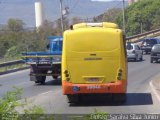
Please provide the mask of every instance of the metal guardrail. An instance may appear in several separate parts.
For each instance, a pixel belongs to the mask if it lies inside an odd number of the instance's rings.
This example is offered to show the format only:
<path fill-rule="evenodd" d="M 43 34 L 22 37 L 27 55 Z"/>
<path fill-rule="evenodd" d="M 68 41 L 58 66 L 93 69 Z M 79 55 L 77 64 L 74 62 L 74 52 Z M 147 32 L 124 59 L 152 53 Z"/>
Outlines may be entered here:
<path fill-rule="evenodd" d="M 141 38 L 145 37 L 149 35 L 153 35 L 152 34 L 154 35 L 156 33 L 160 33 L 160 29 L 155 29 L 157 30 L 152 30 L 147 32 L 135 35 L 128 37 L 126 37 L 126 40 L 129 40 L 138 41 L 133 39 L 139 39 L 141 36 Z"/>
<path fill-rule="evenodd" d="M 25 63 L 21 60 L 15 60 L 13 61 L 12 61 L 0 63 L 0 75 L 1 75 L 14 72 L 21 70 L 27 69 L 30 67 L 28 66 L 22 65 Z M 16 66 L 17 65 L 19 66 Z"/>
<path fill-rule="evenodd" d="M 139 39 L 140 39 L 147 36 L 148 35 L 152 35 L 153 33 L 153 35 L 157 33 L 160 33 L 160 29 L 156 29 L 156 30 L 149 31 L 141 34 L 139 34 L 132 36 L 126 38 L 126 40 L 133 40 L 131 41 L 136 42 L 137 41 L 138 43 Z M 24 62 L 21 60 L 14 60 L 16 61 L 12 61 L 1 63 L 0 64 L 0 68 L 3 67 L 5 67 L 13 65 L 23 64 Z M 137 40 L 136 41 L 136 39 L 137 39 Z"/>
<path fill-rule="evenodd" d="M 14 65 L 25 63 L 21 60 L 14 60 L 16 61 L 12 61 L 1 63 L 0 62 L 0 67 L 4 67 Z"/>

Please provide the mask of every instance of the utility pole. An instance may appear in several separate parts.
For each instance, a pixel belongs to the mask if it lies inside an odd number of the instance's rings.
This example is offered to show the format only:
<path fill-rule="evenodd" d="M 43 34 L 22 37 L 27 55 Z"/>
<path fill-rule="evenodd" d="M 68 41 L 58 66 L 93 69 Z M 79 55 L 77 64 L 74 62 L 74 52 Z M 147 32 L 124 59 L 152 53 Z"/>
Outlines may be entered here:
<path fill-rule="evenodd" d="M 141 35 L 143 32 L 143 23 L 142 22 L 140 23 L 141 29 Z"/>
<path fill-rule="evenodd" d="M 61 26 L 62 36 L 63 34 L 64 28 L 63 19 L 63 15 L 62 11 L 63 13 L 62 0 L 60 0 L 60 8 L 61 20 Z"/>
<path fill-rule="evenodd" d="M 123 0 L 123 27 L 124 35 L 126 33 L 125 24 L 125 0 Z"/>

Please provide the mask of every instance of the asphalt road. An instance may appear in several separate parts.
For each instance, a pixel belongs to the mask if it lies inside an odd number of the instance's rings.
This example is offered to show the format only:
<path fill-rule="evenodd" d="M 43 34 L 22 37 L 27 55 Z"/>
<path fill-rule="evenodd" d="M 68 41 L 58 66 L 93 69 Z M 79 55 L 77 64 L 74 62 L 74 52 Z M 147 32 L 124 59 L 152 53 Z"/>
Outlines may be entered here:
<path fill-rule="evenodd" d="M 91 102 L 91 100 L 89 100 L 83 103 L 77 104 L 68 104 L 64 95 L 62 95 L 61 86 L 60 80 L 54 80 L 51 78 L 47 78 L 46 85 L 35 85 L 33 82 L 29 81 L 29 75 L 28 77 L 29 70 L 26 70 L 18 72 L 0 76 L 0 94 L 1 98 L 7 91 L 14 89 L 11 87 L 16 86 L 20 88 L 23 88 L 23 91 L 22 98 L 30 98 L 33 102 L 31 103 L 40 105 L 45 108 L 47 113 L 68 113 L 72 114 L 73 113 L 82 114 L 91 113 L 96 109 L 110 113 L 160 113 L 160 102 L 152 91 L 152 90 L 149 84 L 152 79 L 154 79 L 154 77 L 160 73 L 160 63 L 151 64 L 149 61 L 149 55 L 145 55 L 144 57 L 144 61 L 140 62 L 128 62 L 128 82 L 127 99 L 126 103 L 120 104 L 114 104 L 109 101 L 105 102 L 106 101 L 101 101 Z"/>

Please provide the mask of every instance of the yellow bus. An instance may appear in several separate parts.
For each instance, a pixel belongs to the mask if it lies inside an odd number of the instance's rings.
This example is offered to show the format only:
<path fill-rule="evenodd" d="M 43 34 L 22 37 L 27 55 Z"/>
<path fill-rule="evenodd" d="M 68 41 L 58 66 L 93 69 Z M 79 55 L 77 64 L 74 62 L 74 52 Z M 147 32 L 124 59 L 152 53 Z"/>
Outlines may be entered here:
<path fill-rule="evenodd" d="M 125 101 L 126 97 L 127 81 L 127 65 L 126 52 L 125 47 L 126 45 L 122 30 L 118 29 L 117 25 L 113 23 L 104 22 L 102 23 L 80 23 L 72 26 L 72 30 L 66 30 L 64 33 L 62 56 L 62 84 L 63 94 L 67 96 L 70 103 L 74 102 L 78 102 L 82 96 L 85 97 L 85 95 L 94 94 L 92 95 L 99 94 L 111 94 L 114 101 Z"/>

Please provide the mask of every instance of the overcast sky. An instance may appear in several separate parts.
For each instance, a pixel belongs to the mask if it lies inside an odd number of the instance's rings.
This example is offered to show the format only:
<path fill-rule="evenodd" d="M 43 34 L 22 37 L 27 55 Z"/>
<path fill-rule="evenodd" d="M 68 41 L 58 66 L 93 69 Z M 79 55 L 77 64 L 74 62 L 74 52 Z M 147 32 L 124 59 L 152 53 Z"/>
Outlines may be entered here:
<path fill-rule="evenodd" d="M 121 0 L 90 0 L 93 1 L 99 1 L 103 2 L 114 1 L 123 1 Z"/>
<path fill-rule="evenodd" d="M 23 20 L 23 21 L 26 25 L 27 26 L 35 26 L 35 15 L 34 2 L 37 1 L 41 1 L 43 2 L 44 14 L 44 18 L 50 21 L 53 21 L 59 18 L 60 16 L 59 0 L 0 0 L 0 24 L 6 24 L 9 18 L 11 18 Z M 99 15 L 103 13 L 108 9 L 112 8 L 113 7 L 120 7 L 122 6 L 121 1 L 123 0 L 63 0 L 64 6 L 70 7 L 69 8 L 69 12 L 71 13 L 67 16 L 70 18 L 74 17 L 75 16 L 84 19 L 92 18 Z M 97 2 L 100 1 L 107 1 L 106 3 L 102 2 Z M 95 1 L 96 2 L 91 2 L 91 1 Z"/>

